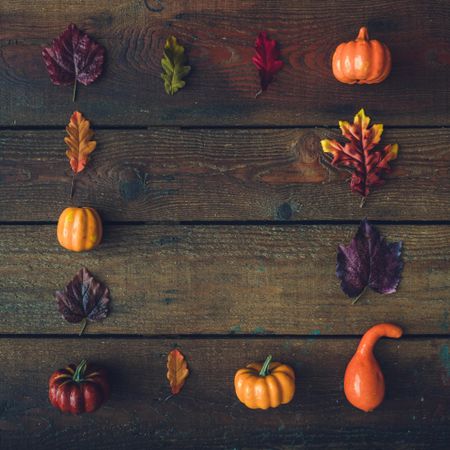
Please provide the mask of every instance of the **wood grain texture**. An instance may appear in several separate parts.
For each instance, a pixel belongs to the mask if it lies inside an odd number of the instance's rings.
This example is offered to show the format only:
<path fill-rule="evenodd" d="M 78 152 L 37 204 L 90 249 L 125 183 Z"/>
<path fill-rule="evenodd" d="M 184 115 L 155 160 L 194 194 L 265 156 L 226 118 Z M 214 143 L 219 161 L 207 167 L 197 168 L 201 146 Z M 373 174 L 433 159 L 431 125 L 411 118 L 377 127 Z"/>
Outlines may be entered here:
<path fill-rule="evenodd" d="M 385 376 L 387 388 L 385 401 L 374 413 L 366 414 L 348 405 L 342 391 L 342 385 L 345 368 L 357 345 L 358 339 L 311 339 L 164 340 L 36 339 L 0 339 L 0 353 L 2 364 L 0 442 L 2 450 L 64 448 L 140 450 L 144 448 L 185 449 L 244 449 L 341 448 L 358 450 L 367 448 L 410 449 L 445 449 L 450 437 L 448 340 L 441 339 L 385 340 L 379 343 L 376 352 Z M 82 358 L 87 358 L 106 367 L 110 372 L 113 391 L 110 401 L 95 414 L 76 417 L 62 415 L 50 406 L 47 399 L 47 380 L 53 370 Z M 235 371 L 249 362 L 264 359 L 268 352 L 295 368 L 297 386 L 296 395 L 289 405 L 265 412 L 246 409 L 234 396 L 233 379 Z M 188 359 L 191 374 L 179 396 L 163 401 L 170 393 L 166 377 L 166 355 L 176 343 Z"/>
<path fill-rule="evenodd" d="M 448 312 L 450 256 L 450 226 L 384 226 L 379 228 L 389 241 L 403 240 L 405 268 L 399 292 L 385 297 L 368 291 L 355 306 L 342 292 L 335 274 L 336 252 L 339 243 L 348 243 L 356 231 L 357 226 L 165 226 L 110 226 L 106 227 L 104 243 L 94 251 L 78 254 L 60 248 L 56 241 L 56 226 L 0 226 L 0 333 L 50 333 L 77 334 L 81 326 L 68 324 L 59 317 L 53 296 L 55 290 L 62 289 L 83 265 L 111 288 L 113 313 L 101 324 L 91 324 L 87 333 L 160 334 L 291 334 L 295 335 L 322 334 L 360 334 L 373 323 L 392 320 L 403 326 L 408 334 L 448 333 Z"/>
<path fill-rule="evenodd" d="M 126 131 L 100 130 L 95 135 L 98 145 L 86 170 L 77 176 L 74 200 L 76 204 L 96 207 L 105 221 L 273 220 L 357 220 L 366 215 L 372 219 L 391 220 L 448 220 L 450 207 L 450 129 L 390 129 L 385 132 L 384 144 L 398 142 L 400 147 L 399 159 L 392 163 L 394 170 L 385 186 L 374 189 L 362 210 L 359 206 L 361 197 L 351 192 L 348 183 L 349 173 L 332 168 L 321 151 L 320 140 L 324 138 L 339 138 L 335 130 L 320 129 L 198 130 L 163 129 Z M 60 213 L 69 203 L 71 171 L 65 154 L 64 131 L 0 131 L 0 221 L 56 221 Z"/>
<path fill-rule="evenodd" d="M 325 0 L 238 0 L 148 1 L 155 6 L 147 9 L 144 1 L 100 0 L 86 7 L 85 1 L 51 1 L 51 7 L 43 8 L 41 3 L 22 0 L 11 0 L 0 6 L 0 88 L 2 95 L 0 125 L 63 125 L 74 107 L 71 101 L 71 87 L 63 88 L 52 85 L 42 63 L 41 50 L 73 21 L 107 48 L 107 62 L 103 78 L 90 86 L 79 90 L 77 108 L 97 123 L 110 125 L 335 125 L 338 119 L 352 114 L 362 106 L 388 125 L 448 125 L 450 97 L 450 3 L 446 0 L 407 0 L 362 2 Z M 371 35 L 389 45 L 393 56 L 393 69 L 390 77 L 379 86 L 348 86 L 335 81 L 331 69 L 331 56 L 338 43 L 354 39 L 361 25 L 367 25 Z M 160 64 L 164 40 L 171 34 L 176 35 L 188 51 L 193 69 L 186 88 L 172 98 L 164 94 Z M 271 36 L 279 41 L 285 66 L 267 92 L 255 100 L 259 77 L 251 61 L 255 37 L 260 30 L 268 30 Z"/>

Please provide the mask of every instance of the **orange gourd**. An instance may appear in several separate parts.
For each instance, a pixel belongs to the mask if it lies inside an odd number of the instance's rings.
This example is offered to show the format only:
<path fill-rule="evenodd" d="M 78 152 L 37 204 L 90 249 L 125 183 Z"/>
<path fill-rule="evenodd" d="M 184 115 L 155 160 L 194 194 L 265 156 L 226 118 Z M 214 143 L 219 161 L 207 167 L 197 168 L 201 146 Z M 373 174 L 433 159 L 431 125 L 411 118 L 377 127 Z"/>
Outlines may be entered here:
<path fill-rule="evenodd" d="M 368 31 L 366 27 L 362 27 L 359 32 L 357 39 L 353 41 L 342 43 L 337 47 L 333 56 L 332 63 L 333 74 L 340 82 L 348 84 L 372 84 L 379 83 L 385 80 L 391 71 L 391 54 L 389 48 L 384 44 L 377 40 L 369 40 Z"/>
<path fill-rule="evenodd" d="M 57 232 L 58 240 L 61 246 L 69 250 L 77 252 L 90 250 L 97 246 L 101 241 L 103 231 L 101 218 L 95 209 L 86 207 L 81 208 L 75 207 L 67 207 L 61 214 L 58 221 Z"/>
<path fill-rule="evenodd" d="M 272 362 L 272 355 L 267 357 L 264 363 L 252 363 L 241 369 L 236 372 L 234 380 L 235 391 L 239 400 L 249 408 L 254 409 L 262 409 L 275 408 L 282 404 L 289 403 L 293 398 L 295 391 L 295 375 L 293 370 L 290 366 L 277 362 Z"/>
<path fill-rule="evenodd" d="M 348 400 L 353 406 L 366 412 L 372 411 L 381 404 L 384 398 L 385 388 L 384 377 L 379 365 L 373 354 L 374 346 L 381 337 L 400 338 L 402 335 L 402 329 L 396 325 L 388 323 L 382 323 L 374 326 L 367 331 L 362 338 L 356 352 L 346 368 L 344 380 L 344 391 Z"/>

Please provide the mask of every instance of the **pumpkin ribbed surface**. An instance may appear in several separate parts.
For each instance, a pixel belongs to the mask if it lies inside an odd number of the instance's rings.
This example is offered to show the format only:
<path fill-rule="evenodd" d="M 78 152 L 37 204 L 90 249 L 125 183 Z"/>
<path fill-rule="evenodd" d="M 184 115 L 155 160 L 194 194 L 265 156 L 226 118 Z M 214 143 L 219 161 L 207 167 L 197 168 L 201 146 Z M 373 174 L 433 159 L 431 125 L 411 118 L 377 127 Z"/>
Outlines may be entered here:
<path fill-rule="evenodd" d="M 241 369 L 236 372 L 234 382 L 236 394 L 239 400 L 249 408 L 254 409 L 262 409 L 275 408 L 282 404 L 289 403 L 293 398 L 295 391 L 295 375 L 292 368 L 284 364 L 277 362 L 272 362 L 268 367 L 268 371 L 267 375 L 261 375 L 260 372 L 263 367 L 263 363 L 252 363 Z"/>
<path fill-rule="evenodd" d="M 391 55 L 390 51 L 386 45 L 377 40 L 369 40 L 367 28 L 362 27 L 356 40 L 340 44 L 337 48 L 333 56 L 332 66 L 334 75 L 339 81 L 348 84 L 372 84 L 379 83 L 386 79 L 391 70 Z"/>
<path fill-rule="evenodd" d="M 101 241 L 103 232 L 101 218 L 95 209 L 86 207 L 81 208 L 69 207 L 62 212 L 58 221 L 57 234 L 58 240 L 61 246 L 69 250 L 78 252 L 90 250 L 97 246 Z"/>

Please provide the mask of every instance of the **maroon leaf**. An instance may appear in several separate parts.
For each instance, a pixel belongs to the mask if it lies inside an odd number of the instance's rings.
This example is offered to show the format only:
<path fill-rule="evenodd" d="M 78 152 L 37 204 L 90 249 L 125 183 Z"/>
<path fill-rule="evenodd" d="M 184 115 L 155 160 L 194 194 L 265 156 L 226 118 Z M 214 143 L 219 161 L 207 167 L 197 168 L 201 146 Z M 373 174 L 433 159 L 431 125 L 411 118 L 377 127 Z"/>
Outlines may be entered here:
<path fill-rule="evenodd" d="M 84 266 L 67 285 L 63 291 L 57 291 L 55 295 L 59 312 L 60 312 L 65 320 L 71 323 L 78 323 L 84 321 L 83 329 L 80 334 L 84 331 L 87 321 L 92 322 L 103 320 L 108 316 L 109 312 L 110 295 L 109 290 L 105 285 L 95 279 Z"/>
<path fill-rule="evenodd" d="M 257 94 L 257 95 L 266 90 L 268 86 L 273 80 L 275 74 L 282 68 L 284 63 L 279 59 L 280 53 L 277 47 L 277 42 L 268 38 L 267 32 L 260 32 L 257 38 L 255 45 L 256 54 L 252 58 L 253 62 L 258 69 L 260 77 L 261 89 Z"/>
<path fill-rule="evenodd" d="M 70 24 L 68 28 L 57 38 L 53 41 L 50 47 L 45 47 L 42 52 L 42 55 L 52 82 L 56 85 L 74 85 L 73 100 L 75 100 L 77 81 L 85 85 L 89 85 L 101 75 L 104 61 L 105 48 L 96 43 L 86 34 L 80 31 L 74 24 Z"/>
<path fill-rule="evenodd" d="M 401 256 L 403 242 L 387 243 L 377 230 L 365 218 L 361 223 L 357 233 L 348 246 L 338 245 L 336 276 L 341 280 L 341 288 L 347 295 L 357 301 L 367 286 L 381 294 L 389 294 L 396 291 L 400 281 L 403 264 Z"/>

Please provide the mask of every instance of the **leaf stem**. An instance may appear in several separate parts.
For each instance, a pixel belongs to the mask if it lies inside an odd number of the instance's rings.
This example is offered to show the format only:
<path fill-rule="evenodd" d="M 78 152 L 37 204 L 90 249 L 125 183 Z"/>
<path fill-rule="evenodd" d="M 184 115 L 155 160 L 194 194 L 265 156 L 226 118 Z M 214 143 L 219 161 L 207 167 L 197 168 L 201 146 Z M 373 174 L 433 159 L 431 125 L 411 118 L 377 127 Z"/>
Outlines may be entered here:
<path fill-rule="evenodd" d="M 77 82 L 76 78 L 75 78 L 73 86 L 72 100 L 74 103 L 76 99 L 77 87 Z"/>
<path fill-rule="evenodd" d="M 84 317 L 81 330 L 79 334 L 79 336 L 81 336 L 85 330 L 87 325 L 87 319 L 85 318 Z"/>
<path fill-rule="evenodd" d="M 70 199 L 72 199 L 73 198 L 74 190 L 75 177 L 76 173 L 74 172 L 73 171 L 72 178 L 71 188 L 70 195 Z"/>
<path fill-rule="evenodd" d="M 163 399 L 163 402 L 165 402 L 172 398 L 173 396 L 174 398 L 174 394 L 172 392 L 171 394 L 167 396 L 167 397 Z"/>
<path fill-rule="evenodd" d="M 367 288 L 367 286 L 364 287 L 364 288 L 358 296 L 353 299 L 352 304 L 352 305 L 356 304 L 363 295 L 365 292 Z"/>

